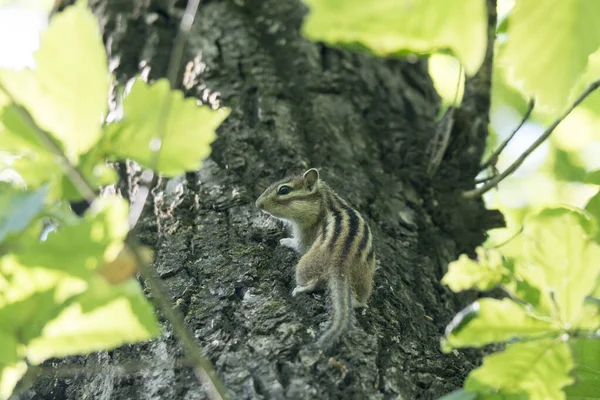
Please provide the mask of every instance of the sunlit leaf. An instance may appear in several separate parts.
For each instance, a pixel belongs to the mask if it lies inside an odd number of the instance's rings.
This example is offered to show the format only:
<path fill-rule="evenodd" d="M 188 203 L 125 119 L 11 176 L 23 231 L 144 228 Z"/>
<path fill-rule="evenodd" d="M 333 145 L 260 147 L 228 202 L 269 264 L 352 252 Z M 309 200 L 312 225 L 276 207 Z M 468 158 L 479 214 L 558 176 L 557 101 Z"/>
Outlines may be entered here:
<path fill-rule="evenodd" d="M 505 341 L 514 338 L 523 338 L 534 337 L 544 334 L 558 331 L 558 327 L 549 321 L 538 319 L 531 315 L 520 305 L 509 299 L 498 300 L 490 298 L 482 298 L 457 314 L 447 328 L 445 336 L 442 340 L 442 349 L 446 352 L 458 347 L 479 347 L 489 343 Z"/>
<path fill-rule="evenodd" d="M 507 345 L 505 351 L 485 357 L 482 366 L 471 372 L 465 383 L 465 390 L 470 392 L 487 393 L 494 393 L 498 391 L 509 394 L 514 393 L 526 393 L 529 400 L 565 399 L 562 388 L 572 383 L 574 379 L 568 376 L 574 364 L 568 343 L 551 339 L 544 339 Z"/>
<path fill-rule="evenodd" d="M 9 235 L 23 231 L 38 214 L 40 213 L 44 206 L 46 196 L 48 191 L 47 187 L 43 187 L 35 192 L 17 190 L 3 191 L 0 195 L 0 244 Z"/>
<path fill-rule="evenodd" d="M 589 172 L 584 179 L 584 182 L 587 183 L 591 184 L 600 185 L 600 170 L 596 170 Z"/>
<path fill-rule="evenodd" d="M 512 79 L 515 85 L 522 87 L 527 96 L 535 96 L 539 105 L 555 110 L 559 110 L 565 107 L 573 87 L 584 71 L 588 62 L 588 56 L 600 47 L 600 25 L 596 20 L 596 15 L 600 14 L 600 2 L 593 0 L 564 1 L 560 0 L 518 0 L 511 14 L 508 29 L 509 37 L 500 61 L 507 64 L 512 68 Z M 535 62 L 531 57 L 535 53 Z"/>
<path fill-rule="evenodd" d="M 469 75 L 473 75 L 480 67 L 484 59 L 486 46 L 487 15 L 485 2 L 481 0 L 455 0 L 451 2 L 442 2 L 434 0 L 369 0 L 358 2 L 339 0 L 304 0 L 310 10 L 302 28 L 304 35 L 313 40 L 346 47 L 367 49 L 378 55 L 391 55 L 408 52 L 419 53 L 429 53 L 442 49 L 450 49 L 461 61 Z"/>
<path fill-rule="evenodd" d="M 130 280 L 118 286 L 111 285 L 100 278 L 91 280 L 89 290 L 75 298 L 65 310 L 54 320 L 45 326 L 40 337 L 33 340 L 27 348 L 27 359 L 34 364 L 38 364 L 49 358 L 53 357 L 87 353 L 104 349 L 111 349 L 124 344 L 150 339 L 159 333 L 159 328 L 154 311 L 145 298 L 138 282 L 134 280 Z"/>
<path fill-rule="evenodd" d="M 573 400 L 586 400 L 599 398 L 600 394 L 600 340 L 594 339 L 577 339 L 572 346 L 574 352 L 575 364 L 575 374 L 576 380 L 574 384 L 565 389 L 568 399 Z"/>
<path fill-rule="evenodd" d="M 4 330 L 8 327 L 3 327 L 4 329 L 0 330 L 0 365 L 5 365 L 12 364 L 18 361 L 20 358 L 17 350 L 18 342 L 15 336 L 12 331 Z"/>
<path fill-rule="evenodd" d="M 574 154 L 563 150 L 559 148 L 553 147 L 554 158 L 552 167 L 555 178 L 559 180 L 580 182 L 584 180 L 586 176 L 586 169 L 575 160 Z"/>
<path fill-rule="evenodd" d="M 40 127 L 47 131 L 60 141 L 68 157 L 72 160 L 92 147 L 97 141 L 101 133 L 101 125 L 108 106 L 109 75 L 105 49 L 96 19 L 86 7 L 85 2 L 79 2 L 75 5 L 67 8 L 53 17 L 47 30 L 42 33 L 39 51 L 35 54 L 36 70 L 0 70 L 0 82 L 18 103 L 25 106 Z"/>
<path fill-rule="evenodd" d="M 56 317 L 60 311 L 60 306 L 56 300 L 55 289 L 52 288 L 48 290 L 36 292 L 22 300 L 9 304 L 5 304 L 0 307 L 0 324 L 6 332 L 14 334 L 20 344 L 28 344 L 30 340 L 40 335 L 42 329 L 46 323 Z"/>
<path fill-rule="evenodd" d="M 31 266 L 39 266 L 49 269 L 54 269 L 67 272 L 72 275 L 84 278 L 88 276 L 101 265 L 116 258 L 123 245 L 123 241 L 128 230 L 127 219 L 128 206 L 125 200 L 116 196 L 109 198 L 98 199 L 77 224 L 65 226 L 60 230 L 49 235 L 46 241 L 32 243 L 16 256 L 22 265 Z"/>
<path fill-rule="evenodd" d="M 25 266 L 20 264 L 15 254 L 10 254 L 0 258 L 0 307 L 6 307 L 13 303 L 27 302 L 29 298 L 40 292 L 48 292 L 55 289 L 56 301 L 61 301 L 75 294 L 82 292 L 86 288 L 87 284 L 81 279 L 71 275 L 67 272 L 60 270 L 46 268 L 42 266 Z M 30 307 L 35 310 L 36 306 L 35 302 L 31 304 L 24 303 L 23 308 Z M 27 315 L 11 316 L 9 311 L 7 318 L 25 318 Z"/>
<path fill-rule="evenodd" d="M 491 289 L 499 283 L 507 272 L 503 265 L 502 256 L 498 251 L 490 250 L 485 250 L 481 247 L 476 249 L 478 257 L 477 261 L 472 260 L 466 255 L 461 255 L 457 261 L 451 262 L 448 266 L 448 271 L 442 280 L 442 283 L 447 285 L 455 292 L 461 291 L 475 287 L 483 291 Z"/>
<path fill-rule="evenodd" d="M 23 361 L 19 361 L 14 363 L 8 364 L 4 364 L 0 363 L 0 399 L 8 399 L 12 393 L 13 389 L 24 374 L 27 370 L 27 364 Z"/>
<path fill-rule="evenodd" d="M 598 226 L 600 226 L 600 191 L 590 199 L 585 207 L 585 211 L 589 213 L 594 217 L 596 221 Z M 596 242 L 600 244 L 600 229 L 598 229 L 595 238 Z"/>
<path fill-rule="evenodd" d="M 171 91 L 167 79 L 161 79 L 150 86 L 138 79 L 133 85 L 131 91 L 123 100 L 124 119 L 109 126 L 107 132 L 106 151 L 119 157 L 132 159 L 146 167 L 154 167 L 152 162 L 154 155 L 152 149 L 161 146 L 156 170 L 167 176 L 174 176 L 199 167 L 202 160 L 210 154 L 210 145 L 216 138 L 215 130 L 229 114 L 229 109 L 212 110 L 209 106 L 198 106 L 195 98 L 184 99 L 181 91 Z M 165 120 L 163 141 L 160 146 L 161 119 L 164 114 Z"/>
<path fill-rule="evenodd" d="M 597 231 L 594 221 L 590 219 L 583 213 L 575 209 L 561 208 L 545 209 L 527 221 L 524 228 L 524 253 L 525 259 L 523 263 L 529 265 L 537 274 L 534 284 L 547 293 L 552 293 L 560 319 L 567 327 L 578 325 L 585 298 L 594 290 L 600 270 L 600 246 L 593 240 Z"/>

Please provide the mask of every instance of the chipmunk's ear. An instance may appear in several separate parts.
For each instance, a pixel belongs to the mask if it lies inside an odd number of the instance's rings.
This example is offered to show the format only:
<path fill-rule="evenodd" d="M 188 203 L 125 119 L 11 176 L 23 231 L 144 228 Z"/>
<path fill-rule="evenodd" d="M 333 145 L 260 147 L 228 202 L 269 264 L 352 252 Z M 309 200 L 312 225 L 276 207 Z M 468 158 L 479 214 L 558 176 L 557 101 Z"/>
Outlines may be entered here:
<path fill-rule="evenodd" d="M 308 190 L 313 191 L 316 187 L 316 185 L 319 179 L 319 174 L 317 170 L 313 168 L 311 168 L 304 173 L 303 177 L 307 184 Z"/>

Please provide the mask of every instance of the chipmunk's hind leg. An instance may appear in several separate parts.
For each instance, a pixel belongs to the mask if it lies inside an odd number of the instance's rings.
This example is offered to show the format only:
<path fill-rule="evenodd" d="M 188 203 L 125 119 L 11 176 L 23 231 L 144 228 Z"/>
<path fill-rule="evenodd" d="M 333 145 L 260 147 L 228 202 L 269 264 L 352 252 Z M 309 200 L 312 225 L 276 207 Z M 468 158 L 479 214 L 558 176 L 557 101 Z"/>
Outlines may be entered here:
<path fill-rule="evenodd" d="M 309 251 L 300 260 L 296 268 L 296 286 L 292 293 L 292 297 L 299 293 L 311 292 L 315 291 L 322 290 L 326 287 L 327 280 L 325 275 L 327 270 L 322 263 L 321 257 L 319 257 L 317 252 Z"/>

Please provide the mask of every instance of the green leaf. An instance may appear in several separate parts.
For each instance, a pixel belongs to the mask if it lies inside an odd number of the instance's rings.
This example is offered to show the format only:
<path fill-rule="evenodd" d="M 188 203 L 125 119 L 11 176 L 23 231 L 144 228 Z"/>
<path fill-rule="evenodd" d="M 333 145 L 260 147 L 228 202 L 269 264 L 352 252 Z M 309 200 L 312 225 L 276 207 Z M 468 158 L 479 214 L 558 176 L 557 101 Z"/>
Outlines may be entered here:
<path fill-rule="evenodd" d="M 150 339 L 160 332 L 154 311 L 145 298 L 138 282 L 131 279 L 117 286 L 110 285 L 99 276 L 91 281 L 88 291 L 74 298 L 66 309 L 54 320 L 45 326 L 41 336 L 33 340 L 27 348 L 27 359 L 34 364 L 38 364 L 49 358 L 70 355 L 83 354 L 99 350 L 111 349 L 121 345 Z"/>
<path fill-rule="evenodd" d="M 15 336 L 11 333 L 4 330 L 0 330 L 0 365 L 5 365 L 12 364 L 20 360 L 17 349 L 18 342 Z"/>
<path fill-rule="evenodd" d="M 523 236 L 524 252 L 525 259 L 521 263 L 527 265 L 532 273 L 537 273 L 534 283 L 544 292 L 551 293 L 555 303 L 560 321 L 566 329 L 578 326 L 585 298 L 594 290 L 600 270 L 600 246 L 593 240 L 597 231 L 594 221 L 577 209 L 563 208 L 555 208 L 544 210 L 527 221 L 524 226 Z"/>
<path fill-rule="evenodd" d="M 577 339 L 572 346 L 576 363 L 576 367 L 575 371 L 576 381 L 573 385 L 566 388 L 565 390 L 568 399 L 575 400 L 583 400 L 596 399 L 600 397 L 600 341 L 597 339 Z"/>
<path fill-rule="evenodd" d="M 557 111 L 565 107 L 573 87 L 584 71 L 588 62 L 588 56 L 600 47 L 600 26 L 595 19 L 600 13 L 600 2 L 593 0 L 578 0 L 574 1 L 548 0 L 541 2 L 537 0 L 518 0 L 512 12 L 508 29 L 509 38 L 500 56 L 500 62 L 508 64 L 512 71 L 512 80 L 515 86 L 522 87 L 523 92 L 530 96 L 536 96 L 537 105 Z M 536 55 L 532 63 L 532 54 Z"/>
<path fill-rule="evenodd" d="M 590 172 L 589 172 L 584 179 L 584 183 L 599 185 L 600 185 L 600 170 L 595 170 Z"/>
<path fill-rule="evenodd" d="M 464 385 L 465 391 L 481 393 L 494 393 L 500 390 L 500 393 L 515 394 L 528 393 L 528 400 L 565 399 L 563 387 L 572 383 L 573 379 L 568 375 L 574 365 L 568 343 L 551 339 L 538 340 L 507 345 L 505 351 L 485 357 L 482 366 L 471 372 Z"/>
<path fill-rule="evenodd" d="M 584 209 L 595 218 L 597 226 L 600 226 L 600 191 L 590 199 Z M 599 228 L 595 236 L 596 243 L 600 243 L 600 230 Z"/>
<path fill-rule="evenodd" d="M 61 308 L 56 299 L 56 288 L 54 287 L 48 290 L 36 292 L 21 300 L 16 302 L 5 304 L 0 308 L 0 324 L 6 332 L 10 332 L 14 334 L 20 344 L 26 345 L 34 338 L 39 336 L 46 323 L 55 318 L 61 310 Z"/>
<path fill-rule="evenodd" d="M 493 250 L 485 250 L 480 247 L 476 249 L 478 257 L 478 261 L 471 260 L 467 255 L 461 255 L 458 260 L 450 263 L 448 267 L 448 271 L 442 279 L 442 283 L 448 285 L 452 291 L 457 292 L 475 287 L 479 290 L 483 291 L 491 289 L 499 283 L 507 272 L 503 265 L 502 256 L 500 252 Z"/>
<path fill-rule="evenodd" d="M 552 146 L 554 151 L 554 158 L 552 167 L 554 175 L 557 180 L 580 182 L 584 180 L 587 174 L 585 168 L 577 163 L 572 152 L 568 152 L 554 146 Z"/>
<path fill-rule="evenodd" d="M 339 0 L 304 0 L 310 10 L 302 28 L 303 34 L 309 39 L 347 47 L 359 47 L 367 48 L 375 54 L 385 56 L 409 52 L 418 53 L 428 53 L 449 48 L 461 61 L 468 75 L 475 74 L 483 62 L 486 49 L 487 14 L 485 2 L 481 0 L 455 0 L 451 2 L 442 2 L 434 0 L 367 0 L 359 2 Z"/>
<path fill-rule="evenodd" d="M 23 250 L 15 255 L 19 263 L 26 266 L 33 267 L 37 266 L 66 272 L 74 276 L 80 277 L 85 279 L 102 264 L 115 258 L 123 246 L 123 242 L 128 230 L 127 216 L 128 206 L 124 199 L 116 197 L 98 199 L 86 213 L 83 219 L 77 220 L 77 224 L 64 226 L 60 231 L 50 234 L 45 242 L 36 241 L 23 246 Z"/>
<path fill-rule="evenodd" d="M 123 100 L 124 119 L 108 126 L 106 134 L 106 154 L 114 154 L 118 157 L 132 159 L 145 167 L 153 168 L 154 153 L 150 147 L 158 147 L 161 128 L 161 117 L 165 116 L 164 135 L 158 159 L 157 171 L 164 175 L 173 176 L 199 168 L 202 160 L 210 154 L 210 145 L 216 138 L 215 130 L 229 114 L 229 109 L 212 110 L 207 106 L 198 106 L 195 98 L 184 99 L 181 91 L 171 91 L 167 79 L 161 79 L 149 86 L 139 78 L 133 85 L 130 94 Z"/>
<path fill-rule="evenodd" d="M 25 302 L 37 293 L 55 290 L 57 302 L 61 302 L 67 298 L 83 291 L 87 285 L 84 281 L 65 272 L 60 270 L 44 268 L 43 266 L 25 266 L 19 263 L 15 254 L 10 254 L 0 258 L 0 308 L 9 307 L 16 303 Z M 18 328 L 22 324 L 23 318 L 28 318 L 25 312 L 26 308 L 36 310 L 37 306 L 34 300 L 31 304 L 15 305 L 19 314 L 11 317 L 11 312 L 7 313 L 6 318 Z M 40 302 L 46 302 L 50 301 L 41 295 Z M 50 303 L 56 303 L 53 299 Z"/>
<path fill-rule="evenodd" d="M 12 393 L 14 388 L 18 382 L 23 376 L 27 370 L 27 366 L 24 361 L 21 361 L 10 364 L 4 364 L 0 363 L 0 399 L 8 399 Z"/>
<path fill-rule="evenodd" d="M 106 55 L 97 21 L 93 15 L 86 7 L 85 2 L 81 1 L 53 17 L 48 28 L 41 36 L 40 50 L 35 54 L 36 70 L 0 70 L 0 81 L 17 103 L 26 107 L 38 125 L 60 141 L 68 158 L 72 161 L 76 161 L 78 155 L 84 153 L 96 143 L 101 133 L 101 124 L 107 109 L 110 78 L 107 66 Z"/>
<path fill-rule="evenodd" d="M 8 235 L 18 233 L 24 230 L 31 222 L 43 209 L 48 189 L 47 187 L 43 187 L 34 192 L 28 191 L 13 190 L 3 191 L 0 195 L 0 244 L 4 241 Z"/>
<path fill-rule="evenodd" d="M 501 342 L 517 337 L 522 338 L 535 337 L 540 335 L 559 331 L 558 327 L 547 321 L 536 318 L 530 314 L 520 305 L 509 299 L 500 300 L 489 298 L 482 298 L 457 314 L 446 329 L 445 336 L 442 340 L 442 351 L 448 352 L 455 348 L 464 347 L 479 347 L 494 342 Z"/>

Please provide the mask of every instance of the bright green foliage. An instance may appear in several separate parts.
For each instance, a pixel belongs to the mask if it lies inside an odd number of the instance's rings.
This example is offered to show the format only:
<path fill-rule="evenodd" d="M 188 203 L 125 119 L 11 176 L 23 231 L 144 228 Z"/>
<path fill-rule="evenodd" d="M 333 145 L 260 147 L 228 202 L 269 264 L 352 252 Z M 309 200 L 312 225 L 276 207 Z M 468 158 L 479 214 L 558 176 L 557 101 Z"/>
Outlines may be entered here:
<path fill-rule="evenodd" d="M 589 213 L 595 218 L 597 226 L 600 226 L 600 191 L 590 199 L 585 207 L 585 211 Z M 595 239 L 597 243 L 600 243 L 600 228 L 596 233 Z"/>
<path fill-rule="evenodd" d="M 589 172 L 586 176 L 584 180 L 584 182 L 597 185 L 600 185 L 600 170 L 596 170 Z"/>
<path fill-rule="evenodd" d="M 597 365 L 600 360 L 600 347 L 578 338 L 570 339 L 573 334 L 582 331 L 593 335 L 600 327 L 600 300 L 590 297 L 600 294 L 599 279 L 600 273 L 600 246 L 594 240 L 597 231 L 596 222 L 581 210 L 561 207 L 546 209 L 525 220 L 520 243 L 522 250 L 520 254 L 513 252 L 512 257 L 503 259 L 497 251 L 478 249 L 478 262 L 462 257 L 451 266 L 443 281 L 451 286 L 453 290 L 463 290 L 470 287 L 489 289 L 496 282 L 516 300 L 483 298 L 479 300 L 458 314 L 448 327 L 441 348 L 447 352 L 455 348 L 470 346 L 477 347 L 494 342 L 520 342 L 507 345 L 505 352 L 486 357 L 483 366 L 470 374 L 465 384 L 465 391 L 478 393 L 477 399 L 500 398 L 556 399 L 565 398 L 562 388 L 573 382 L 570 372 L 573 366 L 572 355 L 567 338 L 574 344 L 576 360 L 584 374 L 572 393 L 589 393 L 600 380 Z"/>
<path fill-rule="evenodd" d="M 507 341 L 513 338 L 528 338 L 559 331 L 559 327 L 555 325 L 550 321 L 535 317 L 521 305 L 509 299 L 498 300 L 489 298 L 479 300 L 457 315 L 447 329 L 446 335 L 442 341 L 442 349 L 447 352 L 459 347 L 478 347 L 495 342 Z"/>
<path fill-rule="evenodd" d="M 44 187 L 37 191 L 33 192 L 21 191 L 13 189 L 9 187 L 0 187 L 0 244 L 10 235 L 18 233 L 24 230 L 41 211 L 44 205 L 48 187 Z"/>
<path fill-rule="evenodd" d="M 509 271 L 504 266 L 502 256 L 498 251 L 488 250 L 487 251 L 480 247 L 476 249 L 478 260 L 476 263 L 466 255 L 461 255 L 457 261 L 449 263 L 447 274 L 442 278 L 442 283 L 448 285 L 450 289 L 456 292 L 476 287 L 477 289 L 482 291 L 491 289 L 498 284 Z"/>
<path fill-rule="evenodd" d="M 567 387 L 565 391 L 570 400 L 585 400 L 596 399 L 600 397 L 600 340 L 586 339 L 578 339 L 572 347 L 576 364 L 576 383 L 572 386 Z"/>
<path fill-rule="evenodd" d="M 158 160 L 158 170 L 168 175 L 176 175 L 197 167 L 208 154 L 218 126 L 228 114 L 229 110 L 214 111 L 207 107 L 198 107 L 194 99 L 184 100 L 181 91 L 171 91 L 166 79 L 151 85 L 138 81 L 124 100 L 124 120 L 104 126 L 110 79 L 98 24 L 83 0 L 57 14 L 41 37 L 41 49 L 35 54 L 36 70 L 0 70 L 0 150 L 3 154 L 3 164 L 15 171 L 23 181 L 18 186 L 0 182 L 0 399 L 6 399 L 27 370 L 27 363 L 38 364 L 49 358 L 97 351 L 149 339 L 159 334 L 158 319 L 136 280 L 132 278 L 138 268 L 131 248 L 124 245 L 129 230 L 127 201 L 117 196 L 97 198 L 82 217 L 75 216 L 65 200 L 81 199 L 80 187 L 74 185 L 68 170 L 76 169 L 92 192 L 117 180 L 116 172 L 106 164 L 107 159 L 122 159 L 130 157 L 148 167 L 153 166 L 154 150 L 150 148 L 151 140 L 165 132 Z M 55 229 L 42 241 L 41 232 L 48 220 L 52 220 Z M 164 127 L 160 117 L 166 109 Z"/>
<path fill-rule="evenodd" d="M 216 137 L 215 130 L 229 114 L 229 109 L 212 110 L 207 106 L 198 107 L 196 98 L 184 99 L 181 91 L 170 91 L 168 80 L 162 79 L 151 85 L 137 79 L 123 103 L 124 119 L 111 127 L 107 134 L 106 151 L 122 158 L 129 158 L 146 167 L 153 167 L 154 154 L 150 150 L 152 145 L 158 147 L 161 129 L 165 131 L 156 168 L 161 173 L 167 176 L 174 176 L 199 167 L 201 160 L 210 153 L 210 145 Z"/>
<path fill-rule="evenodd" d="M 22 265 L 31 267 L 42 266 L 48 269 L 56 269 L 85 279 L 101 265 L 115 258 L 122 247 L 128 230 L 127 221 L 128 208 L 124 199 L 113 197 L 114 198 L 99 199 L 86 213 L 85 217 L 76 224 L 63 227 L 60 231 L 52 234 L 44 242 L 36 241 L 24 243 L 22 249 L 16 253 L 16 259 Z"/>
<path fill-rule="evenodd" d="M 484 0 L 456 0 L 452 1 L 422 0 L 375 0 L 355 1 L 333 0 L 303 0 L 311 10 L 302 27 L 304 35 L 313 40 L 323 41 L 330 44 L 369 50 L 378 55 L 391 55 L 409 52 L 418 53 L 429 53 L 440 50 L 449 49 L 460 59 L 468 75 L 472 75 L 478 70 L 484 59 L 486 47 L 487 14 Z"/>
<path fill-rule="evenodd" d="M 122 247 L 127 230 L 127 206 L 123 199 L 112 197 L 98 200 L 82 219 L 69 219 L 59 231 L 51 233 L 46 241 L 41 242 L 33 237 L 24 237 L 16 251 L 0 258 L 0 334 L 6 347 L 0 357 L 0 366 L 19 364 L 25 357 L 32 363 L 39 363 L 50 357 L 84 353 L 101 349 L 109 349 L 120 345 L 150 338 L 158 333 L 158 326 L 155 314 L 147 302 L 137 281 L 129 280 L 119 285 L 111 285 L 94 272 L 97 267 L 115 258 Z M 9 382 L 10 376 L 1 376 L 2 383 Z M 6 371 L 16 371 L 7 367 Z"/>
<path fill-rule="evenodd" d="M 472 372 L 465 382 L 465 391 L 491 394 L 499 390 L 504 393 L 513 394 L 527 394 L 529 400 L 564 399 L 565 395 L 561 389 L 574 381 L 569 375 L 573 365 L 573 361 L 569 346 L 566 342 L 554 339 L 544 339 L 534 341 L 511 344 L 507 345 L 505 351 L 488 356 L 484 360 L 483 365 Z"/>
<path fill-rule="evenodd" d="M 38 126 L 47 131 L 60 141 L 66 154 L 73 162 L 77 162 L 77 157 L 91 148 L 100 138 L 102 121 L 107 109 L 108 89 L 110 83 L 106 56 L 99 29 L 95 18 L 82 1 L 56 15 L 41 38 L 40 50 L 35 54 L 36 67 L 34 71 L 24 69 L 19 71 L 9 70 L 0 70 L 0 82 L 17 102 L 27 108 L 34 118 Z"/>
<path fill-rule="evenodd" d="M 501 55 L 501 62 L 507 64 L 512 72 L 511 77 L 515 85 L 521 87 L 528 96 L 535 96 L 539 105 L 554 110 L 559 110 L 565 107 L 570 96 L 571 90 L 586 68 L 589 56 L 600 47 L 600 24 L 597 23 L 596 16 L 600 14 L 600 3 L 596 0 L 574 0 L 570 1 L 556 0 L 518 0 L 510 17 L 508 28 L 509 38 Z"/>
<path fill-rule="evenodd" d="M 26 363 L 23 361 L 17 361 L 17 362 L 6 364 L 0 363 L 0 399 L 8 399 L 17 383 L 25 373 L 27 369 Z M 0 344 L 0 352 L 9 346 L 9 343 L 4 343 L 3 340 Z"/>
<path fill-rule="evenodd" d="M 79 354 L 105 349 L 111 349 L 126 343 L 132 343 L 149 339 L 159 333 L 156 317 L 152 308 L 145 299 L 138 283 L 133 280 L 129 280 L 122 284 L 116 286 L 110 285 L 101 278 L 97 277 L 89 282 L 88 290 L 72 299 L 62 313 L 45 326 L 41 334 L 29 343 L 26 354 L 29 361 L 34 364 L 38 364 L 51 357 Z"/>
<path fill-rule="evenodd" d="M 597 233 L 594 221 L 590 219 L 583 213 L 565 208 L 546 209 L 527 221 L 524 230 L 524 260 L 536 274 L 535 286 L 547 293 L 552 292 L 555 303 L 558 321 L 568 328 L 578 326 L 585 297 L 593 291 L 600 271 L 600 246 L 593 239 Z"/>

